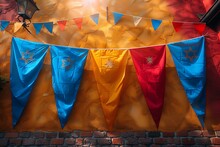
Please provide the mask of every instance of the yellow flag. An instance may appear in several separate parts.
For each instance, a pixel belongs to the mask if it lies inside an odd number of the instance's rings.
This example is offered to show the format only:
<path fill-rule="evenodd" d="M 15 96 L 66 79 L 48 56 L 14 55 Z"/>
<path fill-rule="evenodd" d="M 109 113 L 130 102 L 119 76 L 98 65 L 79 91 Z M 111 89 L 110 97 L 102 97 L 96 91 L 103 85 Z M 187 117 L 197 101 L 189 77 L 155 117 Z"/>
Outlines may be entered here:
<path fill-rule="evenodd" d="M 110 130 L 113 128 L 114 121 L 116 116 L 120 99 L 123 89 L 123 82 L 125 77 L 125 73 L 127 64 L 128 56 L 128 51 L 126 50 L 111 50 L 107 49 L 109 50 L 91 50 L 94 73 L 96 79 L 101 103 L 105 117 L 107 123 Z"/>

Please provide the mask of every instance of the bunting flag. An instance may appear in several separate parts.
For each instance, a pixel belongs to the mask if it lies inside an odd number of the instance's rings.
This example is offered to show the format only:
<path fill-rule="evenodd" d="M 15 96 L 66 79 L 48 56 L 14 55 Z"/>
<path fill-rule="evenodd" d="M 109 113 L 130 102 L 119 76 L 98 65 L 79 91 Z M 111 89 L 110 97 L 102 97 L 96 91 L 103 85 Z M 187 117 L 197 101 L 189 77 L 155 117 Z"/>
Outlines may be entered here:
<path fill-rule="evenodd" d="M 168 44 L 168 46 L 172 55 L 180 80 L 185 90 L 187 96 L 193 108 L 199 119 L 202 126 L 204 127 L 204 117 L 205 113 L 206 93 L 205 89 L 206 77 L 206 71 L 205 50 L 205 43 L 204 36 L 200 37 L 189 40 Z"/>
<path fill-rule="evenodd" d="M 74 18 L 73 21 L 74 19 L 75 23 L 80 30 L 81 30 L 82 26 L 83 18 Z"/>
<path fill-rule="evenodd" d="M 33 23 L 33 25 L 36 31 L 36 34 L 39 34 L 43 26 L 43 23 Z"/>
<path fill-rule="evenodd" d="M 117 112 L 121 95 L 123 90 L 123 83 L 125 76 L 126 67 L 128 58 L 128 51 L 126 50 L 91 50 L 91 53 L 93 65 L 94 70 L 93 68 L 94 74 L 97 82 L 98 92 L 99 90 L 100 99 L 104 114 L 105 118 L 110 130 L 113 128 L 114 122 Z"/>
<path fill-rule="evenodd" d="M 123 14 L 115 12 L 113 12 L 114 20 L 114 24 L 117 24 L 120 19 L 122 18 Z"/>
<path fill-rule="evenodd" d="M 67 20 L 63 20 L 61 21 L 57 21 L 58 24 L 61 30 L 64 31 L 64 30 L 66 26 Z"/>
<path fill-rule="evenodd" d="M 99 21 L 99 13 L 95 14 L 94 14 L 89 17 L 92 19 L 97 25 Z"/>
<path fill-rule="evenodd" d="M 54 90 L 59 119 L 60 119 L 61 126 L 63 129 L 68 119 L 74 104 L 76 100 L 76 98 L 80 84 L 88 52 L 88 50 L 86 49 L 81 49 L 66 47 L 56 46 L 52 46 L 50 52 L 51 50 L 52 68 L 52 85 Z"/>
<path fill-rule="evenodd" d="M 133 16 L 134 25 L 136 26 L 141 22 L 142 18 L 142 17 L 137 16 Z"/>
<path fill-rule="evenodd" d="M 52 33 L 53 33 L 53 22 L 45 22 L 44 25 L 49 32 Z"/>
<path fill-rule="evenodd" d="M 206 27 L 206 24 L 199 23 L 201 24 L 194 24 L 195 29 L 199 32 L 200 35 L 202 35 Z"/>
<path fill-rule="evenodd" d="M 164 103 L 165 83 L 165 62 L 166 58 L 165 45 L 160 45 L 162 46 L 156 46 L 141 48 L 135 49 L 131 49 L 130 51 L 136 71 L 137 77 L 142 90 L 145 97 L 146 102 L 157 127 L 158 129 Z"/>
<path fill-rule="evenodd" d="M 10 86 L 12 94 L 12 114 L 13 126 L 15 126 L 19 120 L 25 107 L 27 103 L 32 90 L 39 73 L 42 67 L 45 56 L 47 52 L 48 47 L 49 46 L 44 44 L 31 42 L 16 38 L 12 38 L 11 52 L 10 71 Z"/>
<path fill-rule="evenodd" d="M 14 33 L 15 33 L 22 27 L 23 23 L 19 22 L 15 22 L 14 25 Z"/>
<path fill-rule="evenodd" d="M 174 28 L 176 32 L 180 32 L 179 31 L 183 24 L 182 22 L 172 22 Z"/>
<path fill-rule="evenodd" d="M 10 23 L 10 22 L 5 20 L 1 20 L 0 23 L 0 31 L 4 31 L 8 26 Z"/>
<path fill-rule="evenodd" d="M 162 22 L 162 20 L 151 19 L 152 27 L 153 25 L 154 30 L 157 30 L 160 25 Z"/>

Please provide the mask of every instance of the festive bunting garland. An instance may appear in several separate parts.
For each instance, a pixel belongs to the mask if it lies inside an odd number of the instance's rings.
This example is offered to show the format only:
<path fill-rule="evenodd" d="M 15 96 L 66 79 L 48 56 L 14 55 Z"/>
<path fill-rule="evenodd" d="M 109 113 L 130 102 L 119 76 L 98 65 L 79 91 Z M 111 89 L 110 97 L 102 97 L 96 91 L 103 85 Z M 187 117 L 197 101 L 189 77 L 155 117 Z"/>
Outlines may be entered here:
<path fill-rule="evenodd" d="M 166 55 L 165 50 L 166 45 L 146 46 L 147 47 L 132 48 L 120 50 L 117 49 L 109 51 L 108 49 L 102 50 L 93 49 L 89 50 L 84 48 L 75 48 L 64 46 L 59 46 L 28 41 L 17 38 L 12 38 L 11 64 L 10 66 L 11 70 L 10 77 L 11 82 L 12 100 L 13 127 L 15 126 L 19 120 L 30 96 L 30 94 L 40 71 L 48 48 L 51 46 L 52 70 L 52 85 L 54 89 L 57 109 L 62 128 L 65 126 L 71 111 L 75 102 L 88 52 L 90 52 L 92 57 L 93 67 L 94 74 L 97 82 L 97 86 L 100 94 L 100 99 L 104 113 L 109 129 L 112 129 L 118 108 L 118 104 L 120 100 L 126 67 L 128 59 L 128 51 L 129 49 L 136 71 L 137 77 L 147 104 L 158 129 L 164 101 L 165 77 L 165 59 Z M 188 99 L 199 119 L 204 128 L 205 104 L 205 80 L 206 82 L 205 68 L 206 64 L 205 59 L 205 55 L 204 36 L 167 44 L 171 52 L 176 68 L 178 75 L 187 95 Z M 115 77 L 113 81 L 108 75 L 104 76 L 103 75 L 111 71 L 111 75 Z M 109 107 L 108 102 L 114 103 L 116 105 Z M 107 87 L 112 85 L 119 85 L 116 87 Z M 161 92 L 157 92 L 159 88 Z"/>

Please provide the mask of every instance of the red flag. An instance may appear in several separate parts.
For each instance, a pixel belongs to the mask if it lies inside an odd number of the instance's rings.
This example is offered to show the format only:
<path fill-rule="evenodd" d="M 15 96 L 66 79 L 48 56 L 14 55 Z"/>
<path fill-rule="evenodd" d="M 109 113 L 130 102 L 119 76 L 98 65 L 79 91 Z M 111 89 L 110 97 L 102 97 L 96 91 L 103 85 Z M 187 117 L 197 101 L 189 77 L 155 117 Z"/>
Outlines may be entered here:
<path fill-rule="evenodd" d="M 201 34 L 199 35 L 202 35 L 205 29 L 206 25 L 207 24 L 194 24 L 195 29 Z"/>
<path fill-rule="evenodd" d="M 67 20 L 63 20 L 61 21 L 57 21 L 57 22 L 59 26 L 62 31 L 64 30 L 67 22 Z"/>
<path fill-rule="evenodd" d="M 82 26 L 82 24 L 83 18 L 74 18 L 73 21 L 74 19 L 75 23 L 80 30 Z"/>
<path fill-rule="evenodd" d="M 133 60 L 140 86 L 141 86 L 147 104 L 154 120 L 157 127 L 158 129 L 164 103 L 165 83 L 165 62 L 166 56 L 165 49 L 165 45 L 161 45 L 163 46 L 156 46 L 143 48 L 135 49 L 131 49 L 130 52 Z"/>
<path fill-rule="evenodd" d="M 182 22 L 172 22 L 174 28 L 176 32 L 178 32 L 183 24 Z"/>

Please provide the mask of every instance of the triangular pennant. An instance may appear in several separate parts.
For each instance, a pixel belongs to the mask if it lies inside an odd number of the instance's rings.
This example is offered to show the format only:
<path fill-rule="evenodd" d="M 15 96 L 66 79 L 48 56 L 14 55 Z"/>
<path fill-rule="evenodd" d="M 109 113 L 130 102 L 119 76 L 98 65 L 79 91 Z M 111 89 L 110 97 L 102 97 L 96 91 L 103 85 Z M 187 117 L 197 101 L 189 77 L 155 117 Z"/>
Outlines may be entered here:
<path fill-rule="evenodd" d="M 4 31 L 8 26 L 10 23 L 10 21 L 2 20 L 0 22 L 0 31 Z"/>
<path fill-rule="evenodd" d="M 15 33 L 22 27 L 23 23 L 19 22 L 15 22 L 14 25 L 14 33 Z"/>
<path fill-rule="evenodd" d="M 157 128 L 159 127 L 160 120 L 163 108 L 164 103 L 165 85 L 165 66 L 166 52 L 165 45 L 160 45 L 162 46 L 145 47 L 147 48 L 131 49 L 130 51 L 136 71 L 139 83 L 142 89 L 142 91 L 145 97 L 146 102 L 150 111 Z"/>
<path fill-rule="evenodd" d="M 172 55 L 176 68 L 178 75 L 183 86 L 187 96 L 193 108 L 199 119 L 202 126 L 204 127 L 204 117 L 205 113 L 206 95 L 205 87 L 206 79 L 206 70 L 205 49 L 205 43 L 204 45 L 205 40 L 203 36 L 201 37 L 200 37 L 189 40 L 168 44 L 168 46 Z"/>
<path fill-rule="evenodd" d="M 49 32 L 52 33 L 53 33 L 53 22 L 45 22 L 44 25 Z"/>
<path fill-rule="evenodd" d="M 67 20 L 63 20 L 61 21 L 57 21 L 58 24 L 61 30 L 64 31 L 64 30 L 66 26 Z"/>
<path fill-rule="evenodd" d="M 95 14 L 94 14 L 89 17 L 92 19 L 97 25 L 99 21 L 99 13 Z"/>
<path fill-rule="evenodd" d="M 36 80 L 43 65 L 43 62 L 49 46 L 44 44 L 27 41 L 21 39 L 15 38 L 12 39 L 11 52 L 10 73 L 10 86 L 12 94 L 12 114 L 13 126 L 15 126 L 19 120 L 28 101 L 32 90 L 35 84 Z"/>
<path fill-rule="evenodd" d="M 110 130 L 113 128 L 114 123 L 118 109 L 119 104 L 121 95 L 123 91 L 123 87 L 126 69 L 128 58 L 128 51 L 126 50 L 91 50 L 91 54 L 93 65 L 93 69 L 96 80 L 100 98 L 101 103 L 106 121 Z"/>
<path fill-rule="evenodd" d="M 78 29 L 81 29 L 82 27 L 83 18 L 76 18 L 72 19 L 74 20 L 76 25 L 77 25 Z"/>
<path fill-rule="evenodd" d="M 136 26 L 141 22 L 142 18 L 142 17 L 137 16 L 133 16 L 134 25 Z"/>
<path fill-rule="evenodd" d="M 200 35 L 202 35 L 206 27 L 206 24 L 200 23 L 202 24 L 194 24 L 195 29 L 199 32 Z"/>
<path fill-rule="evenodd" d="M 162 20 L 151 19 L 152 27 L 153 25 L 154 30 L 157 30 L 160 25 L 162 22 Z"/>
<path fill-rule="evenodd" d="M 36 31 L 36 34 L 39 34 L 43 26 L 43 23 L 33 23 L 33 25 Z"/>
<path fill-rule="evenodd" d="M 181 28 L 183 24 L 182 22 L 172 22 L 174 28 L 176 32 L 180 32 L 179 31 Z"/>
<path fill-rule="evenodd" d="M 79 49 L 67 47 L 56 46 L 52 46 L 50 52 L 51 52 L 52 66 L 52 83 L 55 95 L 57 110 L 58 110 L 58 114 L 62 128 L 64 128 L 64 127 L 68 120 L 70 114 L 74 105 L 82 77 L 87 56 L 89 50 L 85 49 Z"/>
<path fill-rule="evenodd" d="M 113 12 L 114 20 L 114 24 L 117 24 L 120 19 L 122 18 L 123 14 L 117 12 Z"/>

